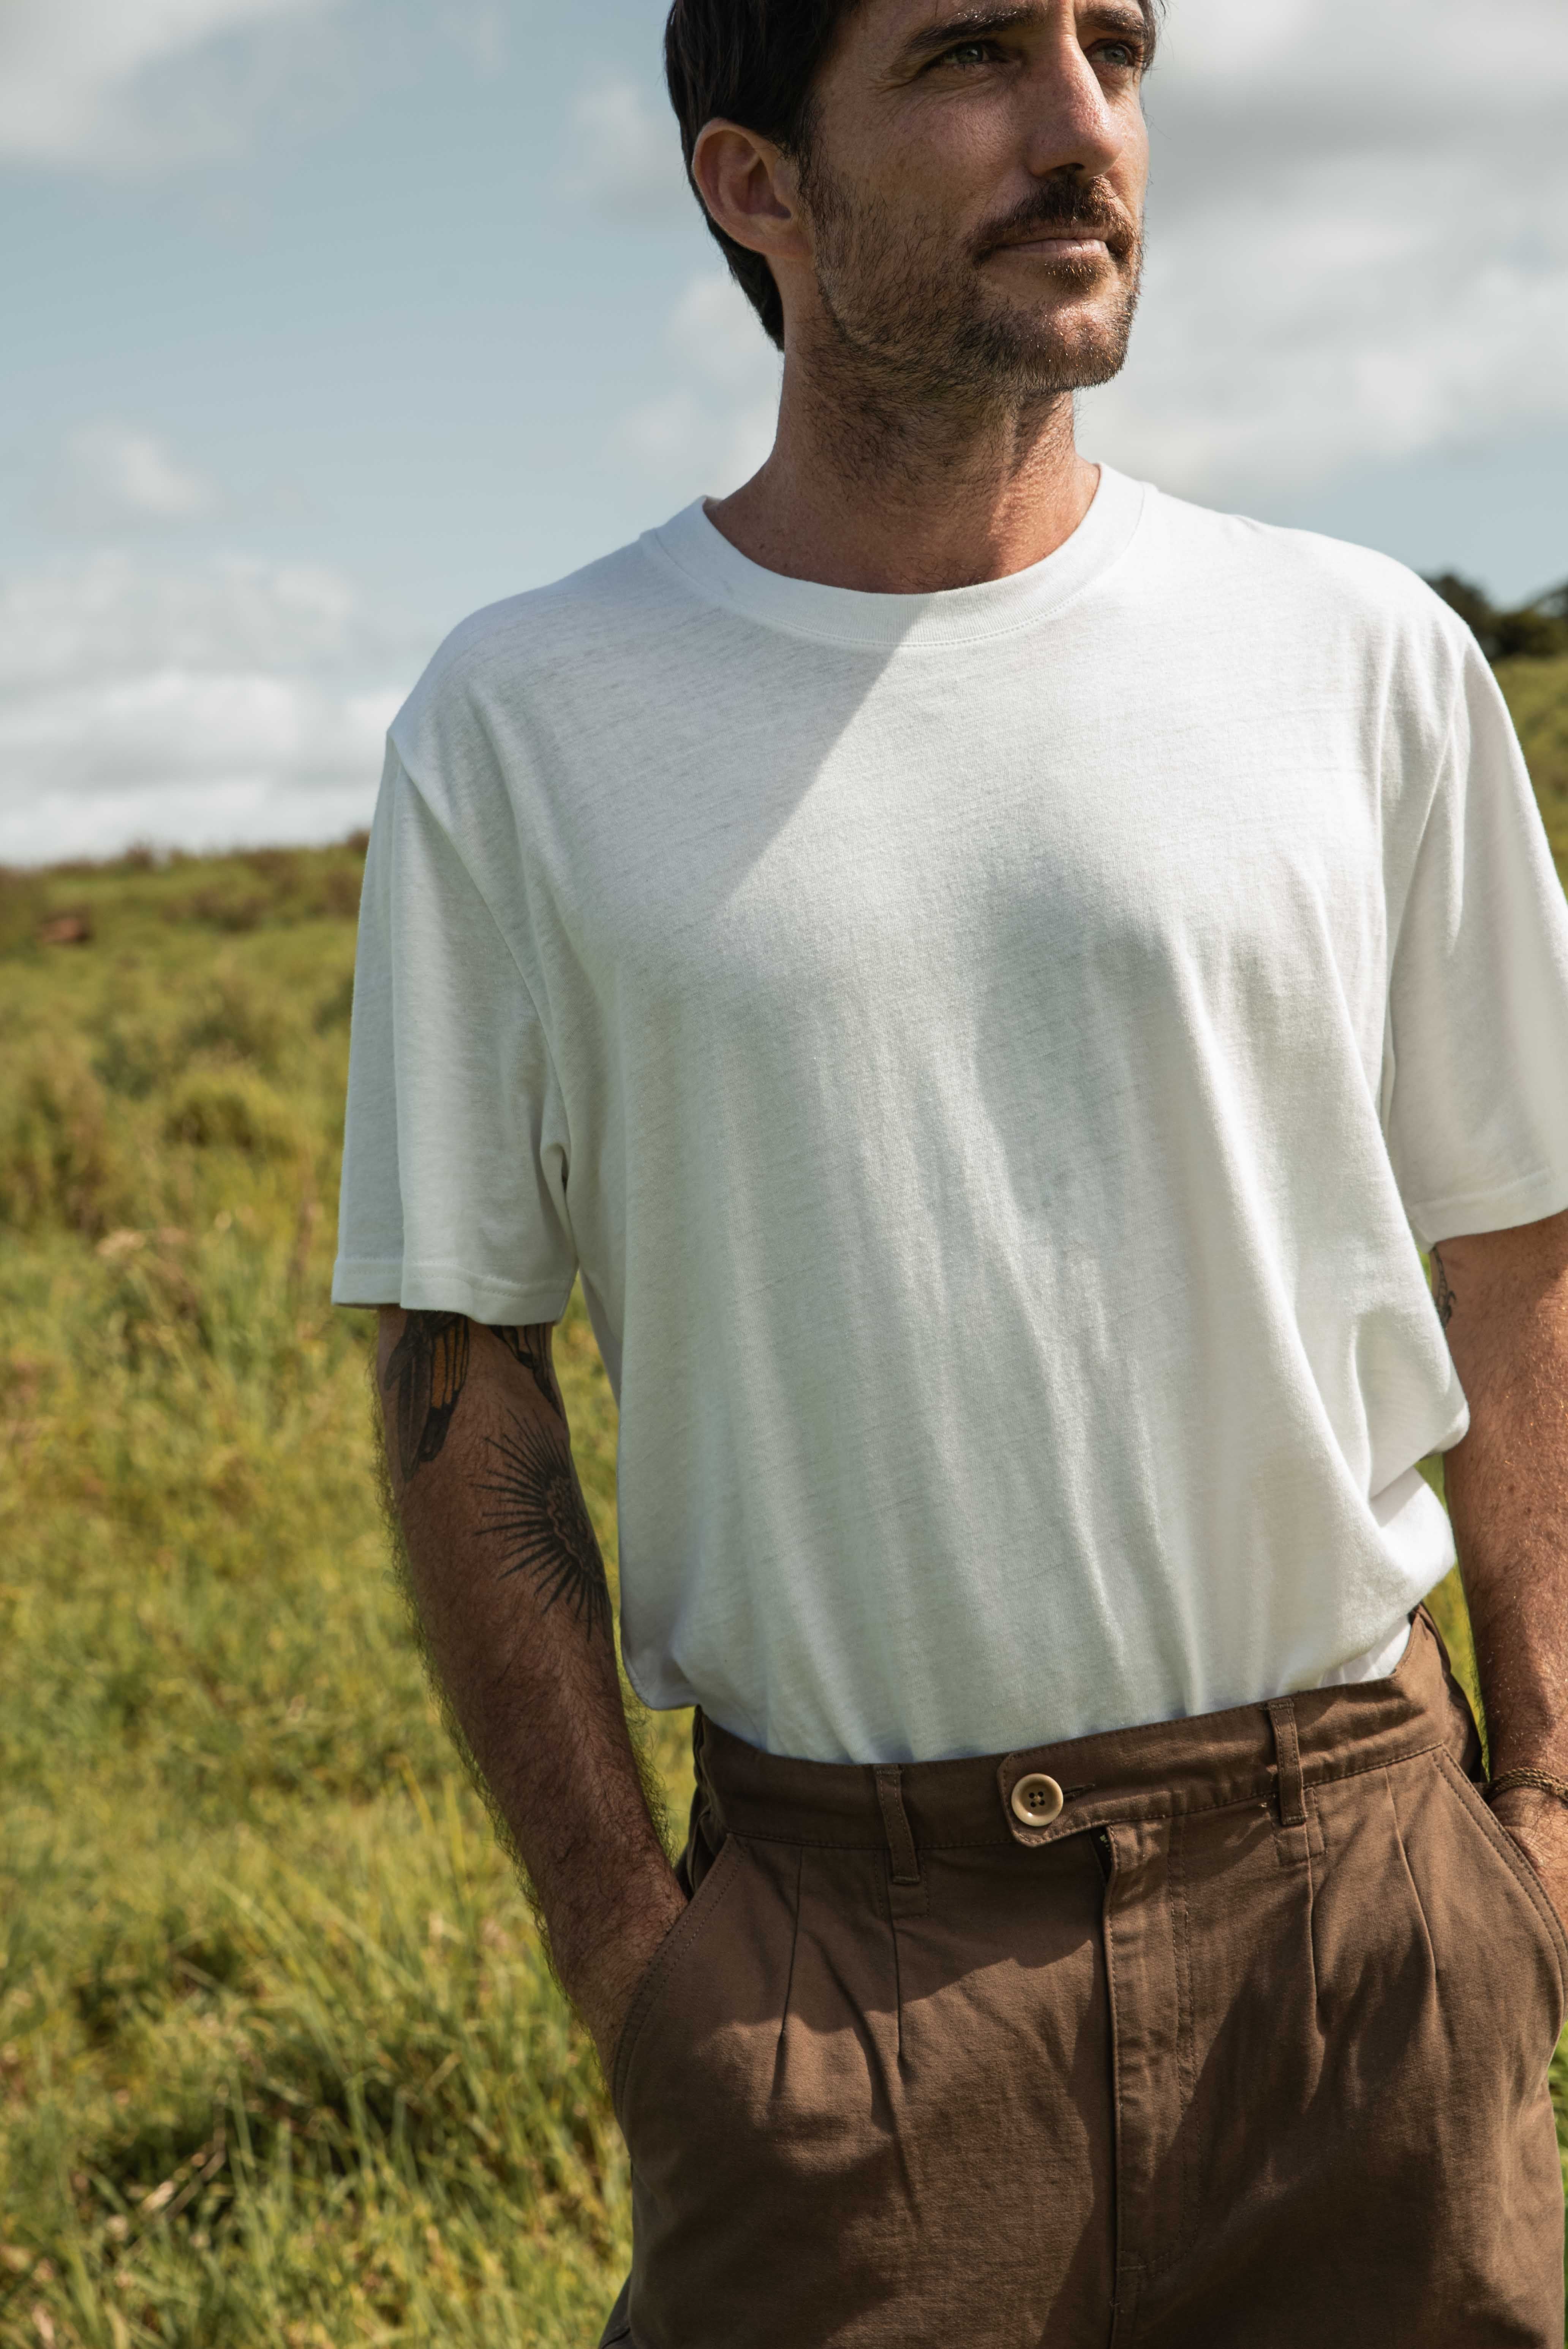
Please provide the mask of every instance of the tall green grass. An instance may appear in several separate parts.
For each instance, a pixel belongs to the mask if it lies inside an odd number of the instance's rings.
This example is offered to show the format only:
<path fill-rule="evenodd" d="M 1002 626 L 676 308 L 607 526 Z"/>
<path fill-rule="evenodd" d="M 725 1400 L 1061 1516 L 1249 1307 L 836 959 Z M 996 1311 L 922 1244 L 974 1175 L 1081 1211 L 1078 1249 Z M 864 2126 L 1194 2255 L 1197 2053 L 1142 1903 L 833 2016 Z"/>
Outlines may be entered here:
<path fill-rule="evenodd" d="M 0 2349 L 351 2349 L 384 2344 L 554 2349 L 592 2341 L 624 2272 L 628 2224 L 625 2164 L 591 2052 L 547 1974 L 528 1909 L 443 1733 L 389 1568 L 372 1465 L 367 1318 L 327 1305 L 360 851 L 346 849 L 0 876 Z M 584 1490 L 614 1567 L 614 1403 L 578 1302 L 557 1341 Z M 682 1719 L 640 1723 L 678 1817 L 689 1785 Z M 1439 1605 L 1461 1668 L 1470 1670 L 1461 1603 L 1449 1586 Z M 40 945 L 49 923 L 83 942 Z"/>
<path fill-rule="evenodd" d="M 28 883 L 28 916 L 2 964 L 8 1009 L 0 1060 L 0 2344 L 562 2344 L 592 2340 L 624 2271 L 624 2164 L 591 2053 L 547 1975 L 528 1909 L 442 1733 L 389 1570 L 372 1469 L 367 1318 L 327 1305 L 359 859 L 345 853 L 53 875 Z M 614 1560 L 614 1408 L 584 1318 L 576 1306 L 557 1344 L 586 1492 Z M 682 1723 L 647 1725 L 677 1806 L 683 1797 Z M 37 923 L 65 911 L 82 917 L 90 944 L 36 947 Z"/>
<path fill-rule="evenodd" d="M 1517 659 L 1501 664 L 1497 672 L 1519 730 L 1560 874 L 1568 880 L 1568 658 L 1533 660 Z"/>

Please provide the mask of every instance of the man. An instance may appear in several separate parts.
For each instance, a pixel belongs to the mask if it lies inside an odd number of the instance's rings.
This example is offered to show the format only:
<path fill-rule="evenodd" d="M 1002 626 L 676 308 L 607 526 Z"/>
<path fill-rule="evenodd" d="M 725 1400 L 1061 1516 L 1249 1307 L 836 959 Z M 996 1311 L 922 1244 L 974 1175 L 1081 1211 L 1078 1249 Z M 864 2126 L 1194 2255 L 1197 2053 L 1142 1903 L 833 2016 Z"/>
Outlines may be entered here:
<path fill-rule="evenodd" d="M 381 1380 L 412 1581 L 436 1671 L 542 1903 L 559 1973 L 598 2045 L 632 2153 L 634 2270 L 603 2339 L 653 2349 L 1561 2344 L 1563 2212 L 1546 2071 L 1563 2013 L 1568 1897 L 1568 925 L 1502 703 L 1469 634 L 1408 573 L 1364 552 L 1188 508 L 1076 454 L 1071 394 L 1120 367 L 1139 284 L 1151 15 L 1121 0 L 676 0 L 666 53 L 694 186 L 786 362 L 777 448 L 753 481 L 555 586 L 460 627 L 396 722 L 366 875 L 336 1296 L 382 1308 Z M 644 1803 L 622 1713 L 605 1580 L 573 1475 L 549 1340 L 578 1273 L 621 1405 L 622 1646 L 649 1703 L 700 1706 L 692 1840 L 672 1872 Z M 1454 1555 L 1418 1462 L 1442 1450 L 1480 1656 L 1493 1781 L 1420 1602 Z"/>

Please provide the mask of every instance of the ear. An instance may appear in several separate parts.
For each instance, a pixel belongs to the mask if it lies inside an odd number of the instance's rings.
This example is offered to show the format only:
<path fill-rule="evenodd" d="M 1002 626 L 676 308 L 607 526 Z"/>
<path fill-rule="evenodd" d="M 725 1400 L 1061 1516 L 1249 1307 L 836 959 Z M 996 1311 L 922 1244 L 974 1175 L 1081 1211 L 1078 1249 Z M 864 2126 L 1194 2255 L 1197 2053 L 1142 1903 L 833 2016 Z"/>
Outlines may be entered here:
<path fill-rule="evenodd" d="M 713 220 L 735 243 L 770 260 L 801 256 L 808 251 L 797 168 L 775 143 L 752 131 L 719 118 L 706 123 L 696 142 L 691 175 Z"/>

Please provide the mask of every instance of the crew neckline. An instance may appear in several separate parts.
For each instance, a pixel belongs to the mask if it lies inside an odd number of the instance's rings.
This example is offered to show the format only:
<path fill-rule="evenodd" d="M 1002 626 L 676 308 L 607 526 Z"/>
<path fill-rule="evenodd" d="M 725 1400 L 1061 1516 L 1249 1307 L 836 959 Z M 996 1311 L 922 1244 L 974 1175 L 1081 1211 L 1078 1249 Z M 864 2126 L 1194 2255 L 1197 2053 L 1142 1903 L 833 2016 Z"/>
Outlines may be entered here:
<path fill-rule="evenodd" d="M 785 633 L 829 644 L 904 651 L 973 642 L 1029 627 L 1056 616 L 1126 552 L 1140 524 L 1148 494 L 1147 486 L 1101 464 L 1099 486 L 1081 523 L 1061 545 L 1039 563 L 1005 577 L 954 589 L 919 594 L 870 593 L 793 578 L 758 565 L 734 547 L 712 522 L 700 497 L 665 524 L 644 534 L 641 545 L 707 601 Z"/>

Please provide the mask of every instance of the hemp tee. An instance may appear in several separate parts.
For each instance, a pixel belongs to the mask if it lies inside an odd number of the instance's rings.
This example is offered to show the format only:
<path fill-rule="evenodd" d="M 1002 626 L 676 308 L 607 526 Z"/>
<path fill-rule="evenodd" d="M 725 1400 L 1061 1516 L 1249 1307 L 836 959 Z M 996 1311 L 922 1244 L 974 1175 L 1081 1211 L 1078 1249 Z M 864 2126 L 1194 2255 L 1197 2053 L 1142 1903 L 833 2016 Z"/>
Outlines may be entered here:
<path fill-rule="evenodd" d="M 1470 633 L 1412 574 L 1367 551 L 1197 509 L 1106 470 L 1087 520 L 1047 560 L 1011 578 L 923 596 L 846 593 L 768 573 L 729 546 L 701 505 L 564 582 L 482 611 L 455 631 L 396 720 L 366 869 L 335 1297 L 522 1325 L 558 1319 L 578 1276 L 620 1405 L 620 1566 L 625 1665 L 651 1706 L 700 1703 L 726 1730 L 779 1754 L 870 1763 L 985 1754 L 1215 1709 L 1392 1669 L 1413 1607 L 1452 1562 L 1448 1523 L 1417 1464 L 1464 1434 L 1467 1408 L 1423 1275 L 1420 1247 L 1539 1219 L 1568 1206 L 1568 917 L 1503 701 Z"/>

